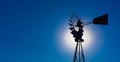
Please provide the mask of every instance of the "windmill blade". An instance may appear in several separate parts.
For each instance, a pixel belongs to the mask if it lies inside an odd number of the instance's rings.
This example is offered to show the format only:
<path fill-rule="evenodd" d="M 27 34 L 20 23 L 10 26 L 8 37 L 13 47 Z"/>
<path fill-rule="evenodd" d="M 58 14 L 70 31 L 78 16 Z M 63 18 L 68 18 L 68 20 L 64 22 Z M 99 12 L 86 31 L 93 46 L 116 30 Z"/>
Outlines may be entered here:
<path fill-rule="evenodd" d="M 75 26 L 73 24 L 69 23 L 70 26 Z"/>
<path fill-rule="evenodd" d="M 75 28 L 73 27 L 68 28 L 71 30 L 72 30 Z"/>
<path fill-rule="evenodd" d="M 72 20 L 68 20 L 72 23 L 74 22 Z"/>
<path fill-rule="evenodd" d="M 106 25 L 108 25 L 108 14 L 104 14 L 104 15 L 97 17 L 93 19 L 93 24 Z"/>

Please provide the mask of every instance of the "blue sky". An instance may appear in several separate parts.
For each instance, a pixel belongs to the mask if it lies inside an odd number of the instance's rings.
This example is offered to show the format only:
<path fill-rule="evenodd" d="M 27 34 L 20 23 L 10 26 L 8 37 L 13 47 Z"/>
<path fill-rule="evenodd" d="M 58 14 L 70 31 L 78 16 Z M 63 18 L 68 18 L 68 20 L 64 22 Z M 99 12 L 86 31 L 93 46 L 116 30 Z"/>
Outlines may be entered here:
<path fill-rule="evenodd" d="M 119 59 L 120 53 L 119 55 L 120 50 L 119 46 L 120 32 L 119 26 L 120 20 L 119 22 L 120 7 L 119 9 L 120 5 L 119 0 L 72 0 L 0 0 L 0 62 L 49 62 L 47 61 L 54 62 L 72 62 L 73 57 L 72 54 L 68 53 L 67 53 L 64 51 L 60 51 L 60 48 L 58 48 L 56 43 L 62 42 L 58 39 L 58 41 L 56 40 L 57 38 L 60 34 L 59 32 L 63 30 L 62 27 L 64 28 L 65 24 L 66 26 L 71 12 L 76 12 L 80 15 L 83 20 L 91 21 L 94 17 L 107 13 L 109 14 L 109 25 L 107 26 L 90 25 L 90 28 L 94 31 L 92 32 L 96 32 L 95 34 L 99 36 L 100 34 L 100 38 L 96 38 L 96 41 L 100 43 L 100 47 L 97 52 L 93 50 L 94 55 L 92 56 L 91 52 L 87 53 L 91 55 L 89 55 L 85 54 L 86 60 L 86 62 L 119 62 L 120 57 Z"/>

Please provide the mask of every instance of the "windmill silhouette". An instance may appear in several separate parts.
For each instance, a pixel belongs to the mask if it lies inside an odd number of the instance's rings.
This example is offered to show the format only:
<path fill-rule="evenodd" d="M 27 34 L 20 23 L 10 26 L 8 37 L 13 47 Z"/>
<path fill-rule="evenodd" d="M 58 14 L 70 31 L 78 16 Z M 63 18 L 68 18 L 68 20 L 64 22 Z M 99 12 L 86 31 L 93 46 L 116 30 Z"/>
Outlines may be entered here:
<path fill-rule="evenodd" d="M 74 13 L 70 16 L 69 22 L 71 23 L 69 23 L 70 27 L 69 29 L 71 30 L 71 33 L 75 39 L 74 39 L 76 43 L 76 46 L 74 55 L 73 62 L 85 62 L 85 59 L 83 49 L 82 42 L 84 42 L 84 39 L 82 39 L 83 33 L 84 32 L 83 27 L 87 25 L 92 24 L 104 25 L 108 25 L 108 14 L 105 14 L 101 16 L 94 18 L 92 22 L 81 22 L 81 18 L 79 17 L 80 16 Z"/>

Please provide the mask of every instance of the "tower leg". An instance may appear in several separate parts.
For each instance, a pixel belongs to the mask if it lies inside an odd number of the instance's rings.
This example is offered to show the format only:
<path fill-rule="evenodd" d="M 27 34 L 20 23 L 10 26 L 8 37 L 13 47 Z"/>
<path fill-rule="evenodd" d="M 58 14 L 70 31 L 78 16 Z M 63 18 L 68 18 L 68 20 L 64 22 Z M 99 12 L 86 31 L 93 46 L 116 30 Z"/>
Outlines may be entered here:
<path fill-rule="evenodd" d="M 84 54 L 83 51 L 82 42 L 77 42 L 75 50 L 73 62 L 85 62 Z"/>
<path fill-rule="evenodd" d="M 77 42 L 75 50 L 73 62 L 76 62 L 77 55 L 78 43 L 79 42 Z"/>

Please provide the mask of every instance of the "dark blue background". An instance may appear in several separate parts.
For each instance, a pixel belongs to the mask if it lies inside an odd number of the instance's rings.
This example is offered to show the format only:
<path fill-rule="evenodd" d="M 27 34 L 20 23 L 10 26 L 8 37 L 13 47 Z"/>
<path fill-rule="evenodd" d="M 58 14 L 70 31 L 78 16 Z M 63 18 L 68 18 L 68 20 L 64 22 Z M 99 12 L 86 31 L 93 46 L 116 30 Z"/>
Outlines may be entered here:
<path fill-rule="evenodd" d="M 120 34 L 120 22 L 119 18 L 120 10 L 120 1 L 118 0 L 72 0 L 0 0 L 0 62 L 49 62 L 72 62 L 73 56 L 70 57 L 66 55 L 68 53 L 60 52 L 59 51 L 58 47 L 56 47 L 56 43 L 55 36 L 58 35 L 56 31 L 62 30 L 62 28 L 58 28 L 60 24 L 69 20 L 64 21 L 66 20 L 63 19 L 69 18 L 69 14 L 74 11 L 78 13 L 81 17 L 91 19 L 102 14 L 107 13 L 109 14 L 109 25 L 107 26 L 100 26 L 92 27 L 99 30 L 103 36 L 101 39 L 102 40 L 95 40 L 98 41 L 102 41 L 103 43 L 102 48 L 100 48 L 96 55 L 95 55 L 91 57 L 90 56 L 86 58 L 86 62 L 119 62 L 120 58 L 120 48 L 119 44 Z M 63 26 L 64 28 L 64 23 Z"/>

